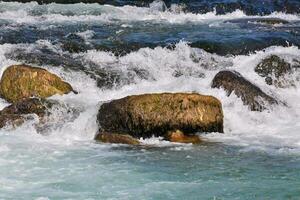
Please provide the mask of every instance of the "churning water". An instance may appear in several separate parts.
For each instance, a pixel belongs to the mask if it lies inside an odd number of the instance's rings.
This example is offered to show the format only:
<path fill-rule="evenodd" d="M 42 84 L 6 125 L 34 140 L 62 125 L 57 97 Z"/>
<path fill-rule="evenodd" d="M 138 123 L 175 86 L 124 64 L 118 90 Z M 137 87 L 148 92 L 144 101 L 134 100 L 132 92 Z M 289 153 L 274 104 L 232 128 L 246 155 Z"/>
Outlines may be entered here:
<path fill-rule="evenodd" d="M 291 88 L 278 88 L 266 84 L 263 78 L 254 72 L 255 66 L 265 58 L 271 55 L 277 55 L 293 65 L 300 65 L 300 18 L 299 13 L 290 14 L 284 10 L 275 10 L 264 15 L 258 11 L 252 16 L 245 10 L 236 9 L 231 12 L 219 13 L 215 10 L 204 12 L 193 12 L 183 4 L 166 4 L 159 0 L 140 7 L 131 4 L 122 6 L 78 3 L 74 4 L 49 4 L 6 2 L 0 2 L 0 74 L 10 64 L 25 63 L 42 67 L 60 76 L 74 87 L 80 93 L 50 97 L 62 101 L 76 109 L 78 113 L 75 118 L 62 109 L 56 109 L 44 134 L 38 134 L 34 125 L 38 121 L 34 119 L 15 129 L 8 128 L 0 130 L 0 199 L 184 199 L 300 199 L 300 73 L 296 72 L 288 77 L 296 83 Z M 134 147 L 123 145 L 102 144 L 95 142 L 93 138 L 97 130 L 96 115 L 102 102 L 135 94 L 150 93 L 155 92 L 196 92 L 215 96 L 222 101 L 224 113 L 224 134 L 214 133 L 200 135 L 208 141 L 201 145 L 183 145 L 162 141 L 158 138 L 141 139 L 145 147 Z M 287 106 L 278 105 L 262 112 L 251 112 L 235 94 L 227 97 L 225 91 L 209 87 L 214 75 L 222 69 L 233 69 L 258 86 L 265 92 L 285 102 Z M 273 25 L 254 22 L 250 19 L 277 18 L 289 23 Z M 1 99 L 0 107 L 4 108 L 8 103 Z"/>

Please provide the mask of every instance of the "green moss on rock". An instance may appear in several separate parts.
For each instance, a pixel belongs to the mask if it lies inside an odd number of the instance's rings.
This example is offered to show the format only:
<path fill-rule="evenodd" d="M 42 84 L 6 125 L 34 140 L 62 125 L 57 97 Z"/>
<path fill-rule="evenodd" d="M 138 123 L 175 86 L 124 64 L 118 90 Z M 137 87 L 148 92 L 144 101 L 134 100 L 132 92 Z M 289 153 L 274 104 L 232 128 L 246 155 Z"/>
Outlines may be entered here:
<path fill-rule="evenodd" d="M 46 98 L 56 94 L 62 95 L 73 91 L 72 87 L 69 83 L 65 82 L 59 77 L 56 75 L 51 73 L 46 70 L 41 68 L 33 67 L 26 65 L 14 65 L 7 68 L 4 72 L 1 79 L 0 86 L 0 95 L 5 99 L 10 102 L 16 102 L 26 98 L 33 97 Z"/>
<path fill-rule="evenodd" d="M 223 132 L 223 116 L 222 107 L 220 101 L 214 97 L 202 95 L 194 93 L 163 93 L 161 94 L 149 94 L 130 96 L 103 104 L 100 108 L 97 119 L 100 128 L 99 132 L 128 134 L 134 137 L 151 137 L 152 135 L 164 137 L 168 131 L 173 131 L 178 130 L 184 133 L 209 132 Z"/>

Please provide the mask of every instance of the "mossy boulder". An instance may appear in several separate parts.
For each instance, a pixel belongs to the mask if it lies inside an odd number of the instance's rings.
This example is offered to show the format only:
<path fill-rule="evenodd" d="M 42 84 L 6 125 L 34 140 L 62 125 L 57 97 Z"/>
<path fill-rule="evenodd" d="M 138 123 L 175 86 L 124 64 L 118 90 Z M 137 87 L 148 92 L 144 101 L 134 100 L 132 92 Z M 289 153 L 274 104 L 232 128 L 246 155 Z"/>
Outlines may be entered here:
<path fill-rule="evenodd" d="M 276 55 L 272 55 L 262 60 L 255 68 L 255 72 L 260 76 L 265 78 L 265 82 L 269 85 L 274 85 L 281 88 L 287 87 L 293 85 L 292 81 L 287 79 L 286 75 L 291 74 L 292 72 L 292 66 L 283 59 L 282 59 Z"/>
<path fill-rule="evenodd" d="M 202 95 L 194 93 L 163 93 L 159 94 L 147 94 L 130 96 L 102 104 L 98 113 L 97 120 L 99 127 L 99 134 L 104 133 L 109 133 L 126 134 L 138 138 L 142 137 L 147 138 L 153 136 L 160 136 L 165 137 L 169 131 L 180 131 L 188 135 L 198 132 L 223 132 L 223 117 L 222 106 L 219 100 L 214 97 Z"/>
<path fill-rule="evenodd" d="M 222 88 L 227 92 L 227 96 L 229 96 L 233 93 L 238 97 L 240 97 L 244 104 L 249 106 L 250 110 L 255 111 L 261 111 L 268 108 L 268 106 L 274 104 L 278 104 L 278 101 L 274 98 L 268 95 L 264 92 L 258 87 L 249 81 L 244 78 L 241 74 L 235 71 L 228 71 L 224 70 L 226 71 L 221 71 L 216 74 L 212 82 L 211 88 Z"/>
<path fill-rule="evenodd" d="M 41 68 L 33 67 L 26 65 L 14 65 L 7 68 L 4 72 L 1 79 L 0 86 L 0 95 L 5 99 L 10 102 L 16 102 L 28 98 L 33 97 L 46 98 L 56 94 L 62 95 L 74 91 L 72 87 L 69 83 L 65 82 L 59 77 L 56 75 L 51 73 L 46 70 Z"/>
<path fill-rule="evenodd" d="M 100 141 L 106 143 L 126 144 L 131 145 L 139 145 L 140 143 L 138 139 L 134 138 L 131 136 L 127 134 L 123 134 L 105 133 L 100 133 L 96 135 L 95 140 Z"/>

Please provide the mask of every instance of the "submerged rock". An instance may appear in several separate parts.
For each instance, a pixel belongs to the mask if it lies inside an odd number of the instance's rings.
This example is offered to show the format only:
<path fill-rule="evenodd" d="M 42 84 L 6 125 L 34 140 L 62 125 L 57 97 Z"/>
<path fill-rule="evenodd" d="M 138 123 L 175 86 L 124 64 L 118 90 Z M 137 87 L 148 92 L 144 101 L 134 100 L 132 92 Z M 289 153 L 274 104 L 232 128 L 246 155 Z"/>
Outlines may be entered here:
<path fill-rule="evenodd" d="M 260 88 L 253 84 L 249 81 L 244 78 L 241 74 L 235 71 L 221 71 L 217 73 L 212 82 L 212 88 L 223 88 L 227 93 L 229 97 L 233 91 L 236 96 L 240 97 L 244 104 L 249 106 L 250 110 L 255 111 L 261 111 L 268 108 L 268 105 L 274 104 L 278 104 L 277 100 L 263 92 Z"/>
<path fill-rule="evenodd" d="M 145 69 L 139 68 L 137 67 L 129 68 L 125 71 L 114 67 L 110 64 L 106 66 L 101 66 L 91 61 L 86 61 L 84 57 L 80 56 L 75 58 L 65 53 L 59 54 L 48 49 L 37 49 L 33 52 L 27 52 L 23 49 L 14 50 L 13 53 L 7 53 L 5 56 L 13 60 L 17 60 L 26 64 L 45 65 L 58 66 L 62 68 L 67 72 L 71 71 L 82 72 L 86 74 L 92 78 L 96 80 L 98 87 L 102 89 L 110 89 L 115 87 L 119 87 L 130 84 L 135 83 L 137 79 L 148 80 L 154 80 L 154 76 L 151 76 L 150 72 Z"/>
<path fill-rule="evenodd" d="M 285 20 L 278 18 L 244 18 L 242 19 L 234 19 L 225 21 L 226 24 L 226 22 L 235 23 L 259 23 L 269 25 L 286 24 L 290 23 L 289 22 Z"/>
<path fill-rule="evenodd" d="M 72 87 L 69 83 L 65 82 L 59 77 L 56 75 L 51 73 L 46 70 L 41 68 L 33 67 L 26 65 L 14 65 L 7 68 L 4 72 L 1 79 L 0 86 L 0 95 L 5 99 L 10 102 L 15 102 L 31 97 L 35 97 L 46 98 L 56 94 L 62 95 L 74 91 Z"/>
<path fill-rule="evenodd" d="M 286 20 L 285 20 L 278 18 L 259 18 L 255 20 L 254 21 L 254 22 L 266 24 L 271 25 L 283 24 L 287 24 L 290 23 Z"/>
<path fill-rule="evenodd" d="M 163 93 L 159 94 L 147 94 L 130 96 L 102 104 L 98 112 L 97 120 L 99 127 L 99 133 L 110 133 L 127 134 L 138 138 L 143 137 L 160 136 L 165 137 L 169 131 L 180 131 L 186 134 L 193 134 L 197 132 L 223 132 L 223 117 L 222 106 L 219 100 L 214 97 L 202 95 L 194 93 Z"/>
<path fill-rule="evenodd" d="M 21 125 L 26 121 L 32 119 L 36 116 L 38 117 L 39 121 L 35 126 L 35 127 L 39 133 L 46 133 L 49 127 L 54 128 L 53 126 L 58 127 L 69 121 L 73 121 L 79 114 L 78 110 L 77 110 L 55 100 L 49 100 L 37 98 L 28 98 L 17 102 L 10 105 L 6 107 L 0 111 L 0 128 L 7 126 L 17 127 Z M 51 116 L 55 111 L 59 111 L 53 117 Z"/>
<path fill-rule="evenodd" d="M 35 98 L 30 98 L 12 104 L 6 107 L 2 110 L 0 112 L 0 128 L 2 128 L 7 125 L 11 125 L 14 127 L 18 126 L 25 122 L 28 117 L 29 114 L 35 114 L 40 118 L 44 117 L 48 113 L 47 108 L 51 108 L 54 104 L 56 102 L 52 101 Z"/>
<path fill-rule="evenodd" d="M 140 144 L 139 140 L 136 139 L 131 136 L 126 134 L 122 134 L 106 133 L 100 133 L 96 135 L 95 140 L 97 140 L 106 143 L 112 143 L 123 144 L 136 145 Z"/>
<path fill-rule="evenodd" d="M 284 79 L 286 75 L 292 73 L 292 69 L 291 65 L 279 57 L 275 55 L 272 55 L 266 58 L 255 67 L 255 72 L 260 75 L 260 76 L 265 78 L 265 82 L 269 85 L 274 85 L 277 87 L 282 87 L 280 88 L 287 87 L 293 85 L 292 81 Z"/>
<path fill-rule="evenodd" d="M 200 138 L 198 137 L 200 136 L 194 135 L 187 135 L 182 132 L 178 130 L 176 131 L 174 131 L 168 132 L 165 138 L 169 141 L 174 142 L 183 143 L 187 143 L 198 144 L 202 142 Z"/>

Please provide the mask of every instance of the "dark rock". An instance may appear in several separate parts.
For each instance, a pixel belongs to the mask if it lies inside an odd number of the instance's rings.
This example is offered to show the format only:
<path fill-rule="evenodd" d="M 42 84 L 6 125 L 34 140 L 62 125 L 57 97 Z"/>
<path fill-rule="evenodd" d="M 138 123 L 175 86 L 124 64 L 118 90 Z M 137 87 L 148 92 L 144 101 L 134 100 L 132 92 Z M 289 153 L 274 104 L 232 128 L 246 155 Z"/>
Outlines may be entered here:
<path fill-rule="evenodd" d="M 265 59 L 255 67 L 255 72 L 260 75 L 260 76 L 265 78 L 265 82 L 269 85 L 274 85 L 277 87 L 285 87 L 289 86 L 293 84 L 291 81 L 285 79 L 285 75 L 292 73 L 292 69 L 291 65 L 279 57 L 275 55 L 271 55 L 271 56 Z"/>
<path fill-rule="evenodd" d="M 91 61 L 84 61 L 84 58 L 80 56 L 74 58 L 68 54 L 64 54 L 60 55 L 57 53 L 50 51 L 46 51 L 43 49 L 39 49 L 32 52 L 27 52 L 23 49 L 18 49 L 11 53 L 6 54 L 7 58 L 20 61 L 27 64 L 44 65 L 50 65 L 54 67 L 62 67 L 66 71 L 79 71 L 84 73 L 88 75 L 92 78 L 96 80 L 98 87 L 106 89 L 110 89 L 114 87 L 118 87 L 129 84 L 135 83 L 136 79 L 153 80 L 154 79 L 147 70 L 140 68 L 136 68 L 128 69 L 127 74 L 122 70 L 109 67 L 103 67 L 96 64 Z"/>
<path fill-rule="evenodd" d="M 6 107 L 2 110 L 0 112 L 0 128 L 2 128 L 7 125 L 11 125 L 14 127 L 18 126 L 25 122 L 28 117 L 27 115 L 32 114 L 36 114 L 39 118 L 43 118 L 45 115 L 49 114 L 48 109 L 52 107 L 55 103 L 55 101 L 46 100 L 35 98 L 31 98 L 29 99 L 25 99 L 25 100 L 14 103 Z"/>
<path fill-rule="evenodd" d="M 71 53 L 75 53 L 84 52 L 88 50 L 89 48 L 88 46 L 77 42 L 71 41 L 64 41 L 62 44 L 62 50 L 67 51 Z"/>
<path fill-rule="evenodd" d="M 15 128 L 22 125 L 24 122 L 35 119 L 36 116 L 39 119 L 37 123 L 35 121 L 34 126 L 37 132 L 44 135 L 53 132 L 53 129 L 61 128 L 65 123 L 72 122 L 78 117 L 80 113 L 78 108 L 71 107 L 68 105 L 55 100 L 50 100 L 35 98 L 29 98 L 12 104 L 0 111 L 0 128 L 7 127 L 11 128 Z M 55 113 L 55 117 L 51 115 Z"/>
<path fill-rule="evenodd" d="M 132 145 L 136 145 L 140 144 L 139 140 L 136 139 L 129 135 L 125 134 L 121 134 L 105 133 L 100 133 L 96 135 L 95 140 L 97 140 L 106 143 L 126 144 Z"/>
<path fill-rule="evenodd" d="M 244 18 L 242 19 L 234 19 L 225 21 L 226 24 L 226 22 L 235 23 L 259 23 L 269 25 L 284 24 L 288 24 L 289 22 L 285 20 L 278 18 Z"/>
<path fill-rule="evenodd" d="M 261 111 L 268 108 L 268 105 L 277 104 L 278 104 L 277 100 L 263 92 L 261 89 L 247 80 L 239 73 L 235 71 L 221 71 L 217 73 L 212 82 L 212 88 L 222 88 L 226 91 L 228 96 L 230 96 L 232 92 L 237 96 L 240 97 L 244 104 L 244 105 L 248 105 L 251 110 L 254 111 Z"/>
<path fill-rule="evenodd" d="M 98 112 L 97 120 L 99 127 L 99 133 L 108 133 L 127 134 L 138 138 L 143 137 L 160 136 L 164 137 L 169 131 L 176 131 L 178 130 L 186 134 L 193 134 L 197 132 L 223 132 L 223 114 L 221 104 L 219 100 L 211 96 L 206 96 L 194 93 L 163 93 L 161 94 L 149 94 L 130 96 L 102 104 Z"/>

